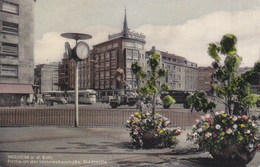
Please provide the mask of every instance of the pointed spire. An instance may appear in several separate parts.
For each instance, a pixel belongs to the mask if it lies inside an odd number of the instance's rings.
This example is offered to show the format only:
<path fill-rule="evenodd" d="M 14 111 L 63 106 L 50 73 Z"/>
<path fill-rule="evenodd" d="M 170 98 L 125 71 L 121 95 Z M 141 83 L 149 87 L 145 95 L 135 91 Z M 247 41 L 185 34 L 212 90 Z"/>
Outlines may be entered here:
<path fill-rule="evenodd" d="M 127 20 L 126 7 L 125 9 L 125 14 L 124 19 L 123 32 L 123 36 L 127 38 L 128 38 L 128 33 L 129 29 L 128 28 Z"/>

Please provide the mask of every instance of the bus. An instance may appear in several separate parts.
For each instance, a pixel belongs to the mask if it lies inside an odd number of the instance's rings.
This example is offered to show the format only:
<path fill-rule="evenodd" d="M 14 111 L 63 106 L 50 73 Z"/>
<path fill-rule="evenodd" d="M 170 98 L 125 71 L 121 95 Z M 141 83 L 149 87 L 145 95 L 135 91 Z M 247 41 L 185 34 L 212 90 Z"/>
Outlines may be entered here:
<path fill-rule="evenodd" d="M 84 90 L 79 90 L 78 93 L 78 100 L 80 104 L 92 104 L 96 103 L 97 93 L 95 90 L 91 89 L 88 89 Z M 68 103 L 74 103 L 75 101 L 75 91 L 73 90 L 69 90 L 65 93 L 67 93 L 67 97 Z"/>
<path fill-rule="evenodd" d="M 43 98 L 45 102 L 47 105 L 50 104 L 54 103 L 63 104 L 67 104 L 67 101 L 65 97 L 64 91 L 47 91 L 43 92 Z"/>

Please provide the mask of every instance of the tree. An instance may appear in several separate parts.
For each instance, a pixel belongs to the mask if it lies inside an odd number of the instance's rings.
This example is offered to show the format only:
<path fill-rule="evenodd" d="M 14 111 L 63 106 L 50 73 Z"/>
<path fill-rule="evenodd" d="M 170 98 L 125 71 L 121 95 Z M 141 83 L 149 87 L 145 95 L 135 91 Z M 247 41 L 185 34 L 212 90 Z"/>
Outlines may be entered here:
<path fill-rule="evenodd" d="M 208 49 L 208 54 L 214 61 L 212 65 L 214 69 L 213 80 L 213 90 L 217 101 L 222 102 L 225 106 L 226 111 L 231 115 L 244 115 L 242 114 L 249 115 L 249 108 L 255 106 L 259 96 L 255 94 L 250 93 L 250 83 L 254 78 L 260 74 L 260 64 L 259 62 L 255 64 L 254 68 L 241 75 L 238 74 L 238 69 L 241 63 L 242 59 L 237 53 L 236 45 L 237 43 L 237 37 L 232 34 L 225 34 L 219 43 L 210 43 Z M 215 108 L 215 103 L 205 100 L 207 95 L 205 93 L 199 95 L 202 96 L 198 98 L 199 92 L 195 92 L 195 94 L 189 97 L 188 101 L 192 106 L 194 108 L 199 111 L 201 110 L 205 112 L 209 111 L 213 111 L 213 108 Z M 202 106 L 202 98 L 204 102 Z"/>
<path fill-rule="evenodd" d="M 143 69 L 138 62 L 132 64 L 131 68 L 133 73 L 137 77 L 138 81 L 141 80 L 146 82 L 143 87 L 139 88 L 137 91 L 137 92 L 145 97 L 150 96 L 152 96 L 152 115 L 155 115 L 156 97 L 159 91 L 158 89 L 160 89 L 164 91 L 168 91 L 169 88 L 168 88 L 167 84 L 162 84 L 159 88 L 156 82 L 158 79 L 166 76 L 167 72 L 164 68 L 160 68 L 159 66 L 160 62 L 160 55 L 157 53 L 153 53 L 148 61 L 149 66 L 150 64 L 151 72 L 151 76 L 147 76 Z"/>

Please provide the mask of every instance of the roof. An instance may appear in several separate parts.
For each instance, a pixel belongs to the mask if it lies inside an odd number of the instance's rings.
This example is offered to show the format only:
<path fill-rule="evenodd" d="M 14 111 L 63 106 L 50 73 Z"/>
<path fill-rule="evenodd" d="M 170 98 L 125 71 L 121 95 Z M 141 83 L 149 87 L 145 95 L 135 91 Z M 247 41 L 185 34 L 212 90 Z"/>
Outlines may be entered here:
<path fill-rule="evenodd" d="M 0 84 L 0 94 L 32 94 L 34 93 L 32 87 L 32 85 L 26 84 L 13 84 L 9 83 L 11 84 Z"/>

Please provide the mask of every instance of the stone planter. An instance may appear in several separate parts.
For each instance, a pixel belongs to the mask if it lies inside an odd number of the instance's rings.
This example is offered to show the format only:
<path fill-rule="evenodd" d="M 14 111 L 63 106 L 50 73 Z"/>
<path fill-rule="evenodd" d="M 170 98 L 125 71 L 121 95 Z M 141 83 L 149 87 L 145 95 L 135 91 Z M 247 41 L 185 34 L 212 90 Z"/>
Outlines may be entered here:
<path fill-rule="evenodd" d="M 143 144 L 143 148 L 149 149 L 147 148 L 153 148 L 157 146 L 158 142 L 158 137 L 153 134 L 156 134 L 152 131 L 150 132 L 148 132 L 144 134 L 142 138 Z"/>
<path fill-rule="evenodd" d="M 218 153 L 210 152 L 210 153 L 214 159 L 215 160 L 220 163 L 226 164 L 234 166 L 243 166 L 249 163 L 254 157 L 256 153 L 256 149 L 255 149 L 252 151 L 251 152 L 244 147 L 243 146 L 239 146 L 233 145 L 235 146 L 228 146 L 220 152 Z"/>

